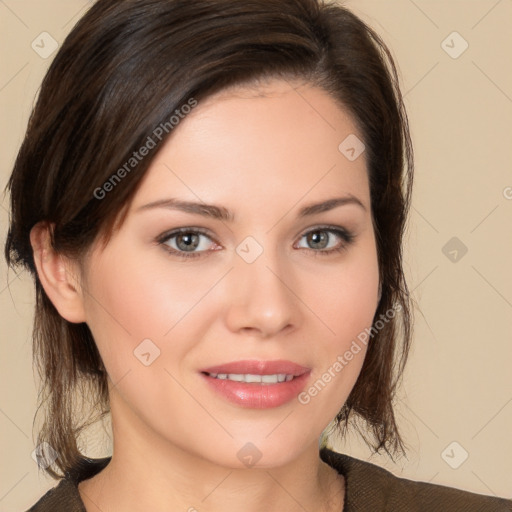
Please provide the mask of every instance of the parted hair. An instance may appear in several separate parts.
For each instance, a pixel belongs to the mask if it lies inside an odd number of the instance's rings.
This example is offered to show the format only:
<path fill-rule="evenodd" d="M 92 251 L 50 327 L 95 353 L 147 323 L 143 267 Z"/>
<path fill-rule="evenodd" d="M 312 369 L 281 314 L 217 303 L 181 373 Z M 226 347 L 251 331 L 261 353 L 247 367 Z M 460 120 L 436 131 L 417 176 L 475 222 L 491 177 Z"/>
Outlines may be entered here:
<path fill-rule="evenodd" d="M 362 369 L 350 395 L 332 423 L 342 436 L 352 424 L 375 452 L 383 450 L 390 456 L 405 452 L 394 412 L 397 386 L 403 373 L 412 335 L 412 306 L 402 266 L 403 243 L 413 179 L 413 152 L 397 69 L 389 49 L 370 27 L 340 3 L 305 0 L 98 0 L 78 22 L 60 47 L 45 76 L 6 190 L 10 191 L 10 221 L 4 253 L 11 268 L 26 267 L 34 278 L 36 303 L 33 330 L 33 353 L 40 380 L 37 414 L 44 414 L 37 435 L 37 445 L 53 447 L 59 457 L 45 469 L 55 479 L 76 470 L 83 456 L 78 439 L 83 430 L 109 413 L 107 374 L 87 323 L 72 323 L 61 317 L 44 291 L 35 268 L 29 231 L 40 221 L 51 225 L 51 244 L 55 251 L 80 260 L 97 239 L 105 244 L 122 223 L 127 207 L 158 150 L 171 132 L 117 184 L 105 201 L 98 198 L 98 191 L 173 114 L 192 99 L 198 102 L 230 86 L 254 84 L 266 79 L 301 80 L 325 91 L 352 117 L 364 141 L 382 293 L 374 321 L 393 309 L 400 312 L 371 335 Z"/>

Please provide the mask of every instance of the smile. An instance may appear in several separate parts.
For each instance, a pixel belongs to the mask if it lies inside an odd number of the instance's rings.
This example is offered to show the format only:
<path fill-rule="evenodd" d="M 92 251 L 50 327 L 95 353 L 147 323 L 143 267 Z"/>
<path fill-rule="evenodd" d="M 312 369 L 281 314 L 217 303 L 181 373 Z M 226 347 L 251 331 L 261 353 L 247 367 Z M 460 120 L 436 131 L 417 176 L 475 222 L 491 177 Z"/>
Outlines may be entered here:
<path fill-rule="evenodd" d="M 237 382 L 253 383 L 266 384 L 274 384 L 291 381 L 294 377 L 294 375 L 288 374 L 275 374 L 267 375 L 245 374 L 239 374 L 211 373 L 207 375 L 211 376 L 210 377 L 223 380 L 224 379 Z"/>

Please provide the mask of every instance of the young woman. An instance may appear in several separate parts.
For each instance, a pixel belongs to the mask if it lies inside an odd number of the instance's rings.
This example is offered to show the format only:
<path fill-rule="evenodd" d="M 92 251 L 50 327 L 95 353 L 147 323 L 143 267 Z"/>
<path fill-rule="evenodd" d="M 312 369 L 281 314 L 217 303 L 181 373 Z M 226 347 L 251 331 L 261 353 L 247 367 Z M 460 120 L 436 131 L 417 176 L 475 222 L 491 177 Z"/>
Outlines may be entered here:
<path fill-rule="evenodd" d="M 75 27 L 62 46 L 45 78 L 9 183 L 12 215 L 6 246 L 8 263 L 27 267 L 34 276 L 37 297 L 34 336 L 35 355 L 43 381 L 42 401 L 48 413 L 38 441 L 41 468 L 62 481 L 29 510 L 38 511 L 347 511 L 510 511 L 511 501 L 399 478 L 369 463 L 318 446 L 321 434 L 334 418 L 342 433 L 354 416 L 368 423 L 367 442 L 391 455 L 404 451 L 392 408 L 393 394 L 407 357 L 411 334 L 409 297 L 401 262 L 401 246 L 412 184 L 412 150 L 396 72 L 391 56 L 377 35 L 344 7 L 310 0 L 99 0 Z M 113 456 L 97 460 L 86 458 L 78 448 L 78 435 L 89 422 L 79 412 L 89 399 L 97 416 L 112 414 Z"/>

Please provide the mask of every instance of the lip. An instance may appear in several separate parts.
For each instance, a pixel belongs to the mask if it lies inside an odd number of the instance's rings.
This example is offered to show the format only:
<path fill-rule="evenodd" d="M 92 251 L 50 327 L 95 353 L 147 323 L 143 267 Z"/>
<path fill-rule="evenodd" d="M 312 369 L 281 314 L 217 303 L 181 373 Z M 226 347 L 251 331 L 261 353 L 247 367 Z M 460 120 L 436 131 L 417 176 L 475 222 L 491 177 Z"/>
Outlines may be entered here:
<path fill-rule="evenodd" d="M 203 373 L 247 374 L 262 375 L 283 374 L 293 375 L 297 377 L 302 375 L 310 371 L 310 369 L 286 360 L 274 360 L 270 361 L 258 360 L 241 360 L 227 363 L 199 370 Z"/>
<path fill-rule="evenodd" d="M 237 361 L 211 367 L 201 370 L 201 376 L 212 390 L 231 403 L 243 408 L 264 409 L 278 407 L 287 403 L 294 399 L 303 391 L 310 374 L 310 369 L 289 361 L 280 360 L 274 361 L 252 361 Z M 240 382 L 210 377 L 208 373 L 244 374 L 265 375 L 280 374 L 295 375 L 292 380 L 273 384 L 251 383 Z"/>

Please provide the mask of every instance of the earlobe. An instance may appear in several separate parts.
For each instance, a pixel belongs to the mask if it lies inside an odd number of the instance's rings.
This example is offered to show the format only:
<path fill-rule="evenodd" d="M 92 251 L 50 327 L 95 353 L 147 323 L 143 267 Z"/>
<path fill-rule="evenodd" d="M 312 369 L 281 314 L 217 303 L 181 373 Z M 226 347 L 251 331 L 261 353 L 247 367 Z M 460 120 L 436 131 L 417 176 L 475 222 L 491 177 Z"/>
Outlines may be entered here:
<path fill-rule="evenodd" d="M 52 246 L 50 236 L 53 225 L 41 222 L 33 227 L 30 233 L 30 239 L 33 251 L 34 261 L 40 281 L 47 295 L 61 316 L 70 322 L 77 323 L 85 322 L 85 313 L 82 292 L 78 277 L 77 264 L 62 254 L 56 252 Z"/>

